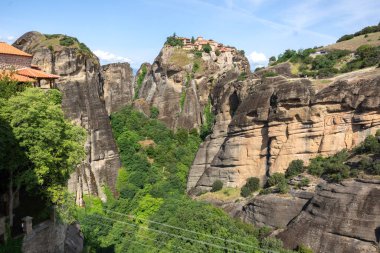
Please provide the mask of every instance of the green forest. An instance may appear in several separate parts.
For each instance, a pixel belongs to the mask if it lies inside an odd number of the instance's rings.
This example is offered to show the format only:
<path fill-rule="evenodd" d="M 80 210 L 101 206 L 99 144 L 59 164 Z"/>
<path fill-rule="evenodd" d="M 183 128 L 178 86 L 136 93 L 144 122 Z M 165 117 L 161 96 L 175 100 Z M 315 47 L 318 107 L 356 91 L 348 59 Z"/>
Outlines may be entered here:
<path fill-rule="evenodd" d="M 252 226 L 231 218 L 221 210 L 209 204 L 193 200 L 185 194 L 187 174 L 201 140 L 197 131 L 178 130 L 174 133 L 156 119 L 148 118 L 141 113 L 128 107 L 112 115 L 111 121 L 113 130 L 120 152 L 123 168 L 120 169 L 117 183 L 118 197 L 113 197 L 110 191 L 106 189 L 108 193 L 108 201 L 104 204 L 98 199 L 86 197 L 86 209 L 77 209 L 77 217 L 81 224 L 86 240 L 86 252 L 273 252 L 289 252 L 282 249 L 282 244 L 278 239 L 266 238 L 269 229 L 257 229 Z"/>

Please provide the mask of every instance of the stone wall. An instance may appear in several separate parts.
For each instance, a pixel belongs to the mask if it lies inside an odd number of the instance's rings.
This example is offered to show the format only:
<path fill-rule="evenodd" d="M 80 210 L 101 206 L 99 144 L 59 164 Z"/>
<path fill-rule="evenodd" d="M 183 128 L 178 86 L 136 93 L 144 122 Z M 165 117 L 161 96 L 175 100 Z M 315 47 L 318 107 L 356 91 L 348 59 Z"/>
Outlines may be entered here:
<path fill-rule="evenodd" d="M 32 62 L 32 57 L 15 55 L 5 54 L 1 54 L 0 52 L 0 69 L 10 69 L 13 67 L 16 69 L 24 67 L 30 67 Z"/>

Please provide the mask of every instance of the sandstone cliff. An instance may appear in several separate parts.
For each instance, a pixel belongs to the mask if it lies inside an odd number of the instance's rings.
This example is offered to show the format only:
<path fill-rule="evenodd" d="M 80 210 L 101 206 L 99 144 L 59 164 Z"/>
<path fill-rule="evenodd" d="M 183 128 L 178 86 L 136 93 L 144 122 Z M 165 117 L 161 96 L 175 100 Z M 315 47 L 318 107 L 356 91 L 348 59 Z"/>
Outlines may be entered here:
<path fill-rule="evenodd" d="M 188 190 L 195 185 L 198 190 L 209 190 L 214 181 L 218 179 L 223 181 L 225 186 L 232 187 L 241 187 L 248 177 L 259 177 L 264 184 L 266 176 L 275 172 L 284 172 L 291 161 L 295 159 L 302 159 L 307 163 L 309 159 L 319 154 L 330 155 L 345 148 L 350 149 L 361 142 L 370 134 L 374 134 L 380 123 L 379 105 L 380 83 L 380 69 L 371 68 L 351 73 L 342 75 L 330 80 L 289 79 L 282 76 L 256 79 L 253 75 L 245 83 L 248 94 L 239 105 L 228 127 L 228 131 L 224 140 L 220 139 L 218 144 L 222 142 L 221 147 L 214 146 L 206 163 L 204 157 L 199 156 L 195 159 L 190 175 L 194 175 L 189 181 Z M 200 170 L 198 164 L 206 164 Z M 216 134 L 219 128 L 214 128 Z"/>
<path fill-rule="evenodd" d="M 102 81 L 103 95 L 106 108 L 107 112 L 109 115 L 114 112 L 119 110 L 123 107 L 127 105 L 131 105 L 133 101 L 134 95 L 134 78 L 132 69 L 128 63 L 115 63 L 102 66 Z"/>
<path fill-rule="evenodd" d="M 325 184 L 321 185 L 312 199 L 309 204 L 304 207 L 302 212 L 298 215 L 278 237 L 284 241 L 284 245 L 289 248 L 294 248 L 299 244 L 303 244 L 309 246 L 316 252 L 352 253 L 361 252 L 378 252 L 380 239 L 380 180 L 361 180 L 359 181 L 346 181 L 341 184 Z"/>
<path fill-rule="evenodd" d="M 229 71 L 239 73 L 249 73 L 249 64 L 247 58 L 236 50 L 228 52 L 223 52 L 217 55 L 214 51 L 207 53 L 203 53 L 165 45 L 151 66 L 149 66 L 148 71 L 143 81 L 138 89 L 138 94 L 135 96 L 139 99 L 138 103 L 140 107 L 145 103 L 149 107 L 153 106 L 158 108 L 159 112 L 159 120 L 163 121 L 167 126 L 173 129 L 182 128 L 190 129 L 194 128 L 199 129 L 204 121 L 203 114 L 205 106 L 209 103 L 210 93 L 218 80 Z"/>
<path fill-rule="evenodd" d="M 102 185 L 108 185 L 114 190 L 117 171 L 120 166 L 120 162 L 117 147 L 113 137 L 111 128 L 105 104 L 102 99 L 104 89 L 100 81 L 101 71 L 99 62 L 97 58 L 85 45 L 74 40 L 73 45 L 65 46 L 60 45 L 59 41 L 63 35 L 46 35 L 36 32 L 28 32 L 19 38 L 14 44 L 14 46 L 33 55 L 33 59 L 32 64 L 37 65 L 47 72 L 53 73 L 61 76 L 57 81 L 57 88 L 62 91 L 63 95 L 62 107 L 66 117 L 85 128 L 88 133 L 88 137 L 86 145 L 87 158 L 71 177 L 69 181 L 69 190 L 77 194 L 77 204 L 83 205 L 83 194 L 97 195 L 104 199 L 105 197 L 102 190 Z M 109 72 L 105 72 L 108 95 L 116 93 L 112 87 L 112 83 L 108 81 Z M 109 98 L 110 103 L 107 107 L 110 111 L 114 110 L 115 106 L 113 98 Z M 125 74 L 125 78 L 128 79 L 128 74 Z M 120 78 L 124 78 L 122 73 Z"/>

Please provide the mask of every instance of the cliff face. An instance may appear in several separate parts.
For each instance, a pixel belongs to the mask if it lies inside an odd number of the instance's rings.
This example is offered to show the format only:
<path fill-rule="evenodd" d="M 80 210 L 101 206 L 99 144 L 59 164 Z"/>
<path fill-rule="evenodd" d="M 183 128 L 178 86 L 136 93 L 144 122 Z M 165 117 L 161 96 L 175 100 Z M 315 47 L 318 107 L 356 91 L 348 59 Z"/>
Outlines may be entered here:
<path fill-rule="evenodd" d="M 102 189 L 102 185 L 108 185 L 114 190 L 117 172 L 120 166 L 120 162 L 116 144 L 114 140 L 105 104 L 102 99 L 104 89 L 100 81 L 101 71 L 100 65 L 96 56 L 76 44 L 69 46 L 62 46 L 57 42 L 59 38 L 46 37 L 46 36 L 37 32 L 29 32 L 20 37 L 14 44 L 14 46 L 33 55 L 33 59 L 32 64 L 37 65 L 47 72 L 53 73 L 61 76 L 57 81 L 57 87 L 63 94 L 62 107 L 66 117 L 85 128 L 88 133 L 88 138 L 86 144 L 87 159 L 77 169 L 72 175 L 69 181 L 69 190 L 76 193 L 78 204 L 83 205 L 83 194 L 87 194 L 96 195 L 105 198 Z M 108 94 L 113 93 L 118 93 L 112 90 L 112 85 L 107 78 L 109 74 L 106 70 L 106 81 Z M 111 111 L 115 108 L 114 99 L 109 99 L 110 102 L 107 107 Z"/>
<path fill-rule="evenodd" d="M 283 240 L 285 247 L 294 248 L 299 244 L 307 245 L 317 252 L 353 253 L 358 252 L 378 252 L 379 248 L 380 228 L 380 182 L 373 180 L 371 181 L 346 181 L 341 184 L 327 184 L 321 185 L 317 191 L 315 196 L 311 201 L 278 237 Z"/>
<path fill-rule="evenodd" d="M 107 112 L 109 115 L 114 112 L 119 110 L 124 106 L 132 104 L 134 96 L 134 78 L 132 69 L 128 63 L 115 63 L 102 66 L 102 76 L 104 100 Z"/>
<path fill-rule="evenodd" d="M 159 112 L 159 119 L 172 129 L 181 128 L 191 129 L 200 127 L 204 121 L 203 115 L 204 107 L 208 104 L 210 97 L 210 93 L 220 77 L 231 71 L 238 73 L 249 72 L 249 64 L 247 59 L 237 51 L 227 52 L 222 52 L 217 56 L 215 52 L 197 54 L 193 51 L 169 46 L 164 46 L 152 65 L 148 67 L 148 71 L 142 83 L 137 96 L 139 99 L 139 105 L 146 103 L 149 107 L 153 106 L 158 108 Z"/>
<path fill-rule="evenodd" d="M 361 142 L 370 134 L 374 134 L 380 123 L 379 105 L 380 83 L 380 69 L 376 68 L 343 75 L 327 83 L 305 79 L 288 79 L 282 76 L 260 79 L 252 79 L 245 83 L 252 86 L 244 88 L 250 93 L 240 103 L 232 120 L 228 127 L 228 131 L 224 140 L 217 152 L 210 153 L 212 157 L 207 158 L 211 163 L 206 165 L 203 173 L 196 173 L 199 178 L 193 177 L 189 188 L 195 184 L 199 190 L 209 190 L 213 182 L 218 179 L 223 181 L 225 186 L 234 187 L 242 187 L 248 177 L 259 177 L 262 183 L 266 181 L 266 176 L 275 172 L 284 172 L 291 161 L 297 159 L 303 159 L 307 165 L 309 159 L 319 155 L 331 155 L 345 148 L 350 149 Z M 194 168 L 203 161 L 198 156 L 194 162 Z"/>

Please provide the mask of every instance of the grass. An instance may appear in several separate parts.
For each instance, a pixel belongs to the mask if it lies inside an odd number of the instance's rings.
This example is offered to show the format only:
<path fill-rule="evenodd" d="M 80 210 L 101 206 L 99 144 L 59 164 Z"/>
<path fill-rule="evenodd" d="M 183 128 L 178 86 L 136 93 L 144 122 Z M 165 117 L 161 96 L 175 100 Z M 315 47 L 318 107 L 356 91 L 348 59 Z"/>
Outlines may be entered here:
<path fill-rule="evenodd" d="M 206 200 L 211 199 L 223 201 L 233 201 L 240 198 L 240 190 L 241 189 L 237 188 L 226 187 L 219 191 L 215 192 L 208 192 L 198 197 L 201 200 Z"/>
<path fill-rule="evenodd" d="M 169 59 L 169 63 L 177 65 L 183 67 L 191 63 L 192 62 L 190 58 L 187 56 L 187 52 L 181 49 L 174 49 L 174 51 L 172 55 L 171 55 Z"/>
<path fill-rule="evenodd" d="M 334 49 L 348 50 L 353 52 L 359 47 L 366 44 L 374 46 L 380 46 L 380 40 L 377 39 L 380 37 L 380 32 L 376 32 L 374 33 L 366 34 L 369 36 L 365 38 L 365 35 L 358 36 L 353 38 L 352 39 L 340 42 L 324 47 L 323 49 L 331 50 Z"/>

